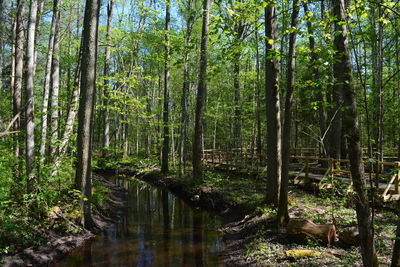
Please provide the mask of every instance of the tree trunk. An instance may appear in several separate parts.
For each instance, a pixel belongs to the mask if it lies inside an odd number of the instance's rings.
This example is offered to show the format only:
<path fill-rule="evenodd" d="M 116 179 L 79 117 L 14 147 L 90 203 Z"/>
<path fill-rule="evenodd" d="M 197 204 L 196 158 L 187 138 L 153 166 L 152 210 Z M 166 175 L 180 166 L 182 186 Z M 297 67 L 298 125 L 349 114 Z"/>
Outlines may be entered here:
<path fill-rule="evenodd" d="M 106 41 L 104 65 L 104 77 L 105 75 L 104 84 L 104 102 L 103 121 L 104 125 L 103 126 L 103 154 L 106 156 L 110 145 L 110 137 L 109 133 L 110 127 L 109 116 L 109 112 L 108 108 L 109 102 L 108 97 L 109 99 L 110 82 L 108 77 L 110 76 L 111 54 L 110 48 L 111 42 L 110 35 L 112 27 L 112 21 L 114 2 L 113 0 L 109 0 L 107 10 L 107 26 Z"/>
<path fill-rule="evenodd" d="M 170 1 L 168 0 L 166 2 L 166 12 L 165 29 L 166 33 L 165 34 L 165 60 L 164 67 L 165 65 L 164 74 L 164 89 L 163 112 L 163 144 L 162 151 L 161 170 L 163 173 L 167 173 L 169 169 L 169 110 L 170 106 L 169 99 L 169 88 L 170 72 L 169 74 L 170 43 L 169 38 L 170 40 Z"/>
<path fill-rule="evenodd" d="M 34 142 L 35 144 L 34 131 L 35 126 L 34 119 L 34 81 L 35 59 L 35 35 L 38 5 L 38 0 L 31 0 L 30 4 L 29 19 L 28 31 L 27 38 L 27 63 L 26 86 L 26 99 L 27 103 L 26 114 L 26 132 L 25 136 L 26 144 L 25 150 L 26 162 L 27 188 L 27 192 L 32 192 L 33 188 L 34 176 L 34 161 L 35 151 Z"/>
<path fill-rule="evenodd" d="M 276 5 L 270 5 L 265 8 L 265 12 L 266 60 L 266 84 L 267 128 L 267 199 L 267 203 L 271 204 L 278 205 L 281 179 L 281 127 L 279 91 L 279 80 L 278 82 L 279 72 L 276 55 L 276 40 L 277 42 L 276 31 L 277 26 L 276 23 Z"/>
<path fill-rule="evenodd" d="M 48 52 L 47 56 L 45 78 L 43 95 L 42 108 L 41 113 L 42 111 L 41 132 L 41 140 L 39 153 L 42 157 L 43 161 L 46 151 L 47 139 L 48 117 L 49 92 L 51 77 L 51 70 L 53 53 L 54 35 L 55 34 L 56 18 L 57 13 L 53 10 L 51 29 L 48 46 Z M 59 1 L 55 0 L 53 1 Z"/>
<path fill-rule="evenodd" d="M 5 26 L 4 19 L 4 15 L 5 3 L 7 3 L 3 0 L 0 0 L 0 90 L 2 90 L 4 81 L 3 73 L 4 55 L 4 31 L 5 29 L 4 24 Z"/>
<path fill-rule="evenodd" d="M 16 26 L 16 31 L 14 47 L 15 45 L 15 62 L 13 94 L 13 114 L 14 116 L 22 112 L 22 81 L 23 77 L 24 43 L 24 29 L 23 20 L 25 12 L 25 0 L 19 0 L 17 3 Z M 21 153 L 21 138 L 22 134 L 20 133 L 15 136 L 15 154 L 18 158 Z M 21 127 L 21 115 L 15 122 L 13 127 L 13 131 L 20 131 Z M 17 169 L 15 177 L 20 177 L 20 171 Z"/>
<path fill-rule="evenodd" d="M 343 120 L 348 144 L 348 149 L 350 164 L 350 168 L 353 185 L 354 190 L 356 194 L 355 200 L 358 226 L 360 234 L 361 252 L 364 266 L 378 266 L 377 256 L 375 250 L 371 212 L 365 189 L 364 171 L 362 163 L 362 152 L 360 144 L 360 134 L 357 115 L 356 94 L 352 84 L 352 70 L 349 52 L 347 36 L 347 31 L 344 0 L 332 0 L 333 10 L 333 14 L 336 18 L 335 23 L 335 30 L 336 34 L 334 39 L 335 59 L 334 69 L 335 87 L 337 91 L 341 91 L 343 95 L 345 115 Z"/>
<path fill-rule="evenodd" d="M 60 74 L 59 66 L 60 40 L 60 12 L 61 0 L 54 0 L 53 12 L 55 13 L 55 24 L 53 46 L 53 50 L 51 64 L 51 86 L 49 102 L 49 106 L 51 110 L 49 123 L 50 127 L 50 137 L 49 156 L 54 157 L 57 150 L 58 133 L 59 107 L 59 100 Z"/>
<path fill-rule="evenodd" d="M 187 154 L 186 148 L 188 125 L 189 115 L 187 110 L 188 108 L 188 99 L 190 86 L 190 82 L 189 55 L 189 46 L 191 43 L 191 36 L 193 28 L 194 20 L 194 16 L 190 15 L 187 20 L 185 40 L 185 52 L 183 66 L 183 83 L 181 103 L 181 119 L 180 136 L 178 145 L 179 169 L 179 174 L 182 175 L 184 171 L 185 163 L 186 159 L 185 155 Z M 192 12 L 192 1 L 188 2 L 189 8 L 189 13 Z"/>
<path fill-rule="evenodd" d="M 396 230 L 396 236 L 393 248 L 393 250 L 391 262 L 391 267 L 400 267 L 400 223 L 398 223 Z M 400 211 L 400 202 L 399 200 L 397 204 L 398 208 L 398 211 Z"/>
<path fill-rule="evenodd" d="M 259 44 L 259 39 L 257 23 L 258 25 L 258 19 L 255 24 L 256 26 L 255 32 L 256 50 L 256 131 L 257 129 L 256 138 L 256 150 L 258 155 L 260 155 L 262 151 L 262 147 L 261 126 L 261 84 L 260 69 L 260 65 Z"/>
<path fill-rule="evenodd" d="M 52 176 L 57 176 L 58 169 L 61 164 L 61 160 L 62 156 L 66 153 L 67 149 L 67 145 L 73 133 L 75 119 L 78 109 L 78 103 L 80 92 L 80 84 L 81 68 L 82 46 L 82 39 L 81 44 L 79 51 L 78 60 L 78 65 L 76 66 L 74 82 L 73 86 L 73 90 L 70 103 L 65 126 L 61 141 L 57 151 L 56 155 L 54 155 L 54 163 L 53 167 Z"/>
<path fill-rule="evenodd" d="M 236 51 L 234 58 L 234 68 L 233 72 L 234 78 L 234 108 L 233 127 L 233 131 L 232 148 L 241 148 L 242 137 L 241 136 L 242 132 L 241 127 L 242 127 L 241 116 L 241 94 L 240 73 L 240 69 L 241 53 Z M 237 46 L 241 45 L 240 44 L 240 37 L 236 37 L 237 39 Z M 235 48 L 239 50 L 241 48 L 237 47 Z M 240 28 L 240 24 L 239 26 L 236 28 Z"/>
<path fill-rule="evenodd" d="M 77 189 L 81 189 L 82 194 L 83 224 L 86 229 L 92 229 L 94 225 L 91 215 L 92 183 L 91 161 L 92 157 L 92 134 L 93 116 L 96 88 L 96 82 L 97 44 L 98 20 L 100 7 L 98 0 L 87 0 L 85 10 L 83 32 L 82 54 L 81 63 L 82 68 L 81 75 L 81 93 L 78 117 L 77 155 L 77 166 L 75 182 Z"/>
<path fill-rule="evenodd" d="M 298 22 L 299 10 L 299 0 L 293 0 L 293 8 L 291 22 L 291 32 L 289 38 L 289 47 L 287 63 L 287 84 L 285 104 L 284 120 L 282 142 L 282 172 L 280 193 L 278 210 L 277 214 L 278 226 L 281 227 L 289 221 L 288 204 L 288 186 L 289 174 L 290 152 L 291 128 L 292 116 L 291 112 L 293 99 L 293 93 L 295 85 L 295 67 L 296 61 L 295 57 L 296 51 L 296 43 Z"/>
<path fill-rule="evenodd" d="M 304 2 L 303 5 L 305 13 L 307 17 L 307 30 L 309 38 L 309 46 L 311 54 L 311 61 L 310 63 L 312 71 L 312 78 L 315 84 L 317 85 L 313 88 L 316 90 L 316 98 L 318 102 L 318 108 L 319 122 L 320 134 L 322 149 L 322 154 L 321 156 L 325 158 L 328 157 L 327 151 L 328 145 L 328 138 L 324 135 L 327 128 L 326 121 L 327 121 L 324 103 L 325 102 L 323 94 L 323 90 L 320 79 L 320 74 L 317 61 L 318 61 L 318 55 L 315 49 L 315 42 L 314 33 L 312 25 L 311 18 L 308 13 L 308 6 L 307 2 Z"/>
<path fill-rule="evenodd" d="M 203 9 L 202 30 L 200 56 L 199 77 L 199 81 L 196 99 L 195 127 L 194 131 L 193 150 L 193 175 L 194 179 L 202 179 L 203 173 L 203 167 L 202 163 L 203 155 L 203 143 L 204 121 L 204 110 L 207 87 L 207 64 L 208 42 L 209 22 L 209 18 L 210 0 L 203 0 Z"/>

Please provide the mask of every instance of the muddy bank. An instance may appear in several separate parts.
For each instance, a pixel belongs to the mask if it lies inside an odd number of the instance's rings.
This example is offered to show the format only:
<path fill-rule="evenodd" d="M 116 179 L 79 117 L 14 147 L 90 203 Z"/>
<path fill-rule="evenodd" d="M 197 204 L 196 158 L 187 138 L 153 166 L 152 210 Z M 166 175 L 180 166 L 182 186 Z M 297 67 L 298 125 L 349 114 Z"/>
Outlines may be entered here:
<path fill-rule="evenodd" d="M 8 267 L 29 266 L 50 266 L 53 261 L 60 258 L 69 253 L 73 249 L 83 245 L 87 241 L 94 237 L 96 233 L 108 228 L 111 224 L 115 222 L 119 215 L 125 211 L 126 205 L 126 199 L 127 193 L 125 189 L 109 182 L 101 176 L 97 175 L 93 178 L 98 180 L 101 184 L 109 189 L 106 201 L 101 205 L 93 206 L 93 218 L 98 228 L 92 232 L 84 229 L 78 223 L 68 219 L 62 212 L 62 207 L 55 211 L 53 215 L 55 220 L 67 220 L 67 223 L 73 224 L 80 228 L 79 232 L 75 234 L 62 233 L 47 229 L 39 230 L 42 232 L 41 237 L 45 240 L 41 246 L 35 247 L 31 247 L 18 251 L 13 255 L 1 257 L 0 266 Z"/>

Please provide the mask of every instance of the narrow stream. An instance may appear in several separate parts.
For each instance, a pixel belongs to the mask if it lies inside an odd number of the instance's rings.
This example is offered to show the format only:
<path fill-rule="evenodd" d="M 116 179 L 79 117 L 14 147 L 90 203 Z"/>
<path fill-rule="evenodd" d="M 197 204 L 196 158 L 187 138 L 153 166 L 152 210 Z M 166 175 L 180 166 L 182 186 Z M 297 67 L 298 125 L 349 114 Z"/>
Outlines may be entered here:
<path fill-rule="evenodd" d="M 54 264 L 54 266 L 186 266 L 219 266 L 217 251 L 222 242 L 217 230 L 220 225 L 219 217 L 194 208 L 165 190 L 154 187 L 139 181 L 116 180 L 116 182 L 128 189 L 128 201 L 129 205 L 127 214 L 121 218 L 119 222 L 111 226 L 109 230 L 99 235 L 94 239 L 83 246 L 74 250 L 71 254 Z"/>

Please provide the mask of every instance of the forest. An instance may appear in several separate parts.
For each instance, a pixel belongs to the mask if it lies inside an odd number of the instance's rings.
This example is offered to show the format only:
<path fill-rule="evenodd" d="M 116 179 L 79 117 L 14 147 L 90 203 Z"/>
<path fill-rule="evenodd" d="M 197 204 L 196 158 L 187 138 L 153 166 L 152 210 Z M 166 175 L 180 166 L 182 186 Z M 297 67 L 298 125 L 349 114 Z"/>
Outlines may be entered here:
<path fill-rule="evenodd" d="M 400 1 L 387 0 L 42 0 L 0 0 L 0 266 L 393 266 L 400 265 Z"/>

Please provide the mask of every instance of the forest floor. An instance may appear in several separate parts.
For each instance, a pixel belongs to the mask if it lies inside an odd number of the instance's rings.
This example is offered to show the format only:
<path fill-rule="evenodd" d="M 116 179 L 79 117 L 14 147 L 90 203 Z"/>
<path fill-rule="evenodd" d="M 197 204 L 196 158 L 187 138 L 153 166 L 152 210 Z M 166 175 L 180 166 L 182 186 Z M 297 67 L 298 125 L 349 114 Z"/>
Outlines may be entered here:
<path fill-rule="evenodd" d="M 224 244 L 219 253 L 222 264 L 229 266 L 362 266 L 359 248 L 346 245 L 339 241 L 329 246 L 317 240 L 310 238 L 300 240 L 291 238 L 282 230 L 275 229 L 275 211 L 264 204 L 265 194 L 265 179 L 211 170 L 206 170 L 203 181 L 193 181 L 190 175 L 179 177 L 178 173 L 173 171 L 168 175 L 161 174 L 156 165 L 145 161 L 135 160 L 112 166 L 100 171 L 101 176 L 95 175 L 94 195 L 98 198 L 94 210 L 96 223 L 102 229 L 107 228 L 126 208 L 126 190 L 107 181 L 102 175 L 116 175 L 130 179 L 140 179 L 154 185 L 165 188 L 195 206 L 220 214 L 224 223 L 221 228 Z M 69 209 L 68 204 L 64 203 L 52 210 L 48 217 L 47 226 L 40 229 L 43 240 L 42 245 L 18 249 L 14 255 L 1 258 L 0 266 L 44 266 L 75 248 L 95 235 L 78 226 L 80 218 L 73 215 L 74 211 Z M 333 190 L 321 191 L 317 194 L 308 188 L 301 188 L 290 186 L 289 198 L 290 218 L 305 218 L 317 223 L 334 223 L 338 232 L 349 226 L 356 226 L 356 216 L 351 198 L 351 189 L 345 185 L 339 185 Z M 389 265 L 397 219 L 396 213 L 389 209 L 379 208 L 375 215 L 375 226 L 376 244 L 380 263 L 383 267 Z M 313 256 L 295 258 L 286 254 L 290 250 L 305 250 L 314 251 Z"/>
<path fill-rule="evenodd" d="M 347 245 L 339 240 L 329 246 L 313 238 L 298 239 L 287 235 L 285 230 L 278 230 L 275 226 L 275 211 L 264 204 L 265 190 L 265 180 L 255 177 L 225 173 L 207 169 L 203 181 L 194 181 L 188 176 L 179 177 L 176 173 L 171 172 L 168 176 L 164 176 L 153 166 L 144 165 L 140 167 L 136 166 L 134 172 L 138 172 L 135 177 L 157 186 L 165 187 L 193 205 L 208 210 L 218 212 L 222 217 L 224 223 L 220 230 L 223 234 L 224 245 L 220 250 L 219 255 L 225 266 L 362 266 L 359 248 Z M 352 192 L 350 186 L 338 184 L 336 188 L 323 191 L 317 193 L 309 188 L 289 187 L 289 213 L 291 218 L 299 218 L 308 219 L 316 223 L 327 224 L 334 223 L 339 234 L 343 229 L 357 225 L 354 204 L 351 200 Z M 380 266 L 389 266 L 396 226 L 398 218 L 393 209 L 381 207 L 375 211 L 375 227 L 376 245 Z M 312 256 L 296 257 L 286 254 L 290 250 L 304 250 L 313 251 Z M 131 172 L 127 170 L 125 175 L 129 176 Z"/>
<path fill-rule="evenodd" d="M 109 182 L 102 176 L 98 175 L 94 175 L 94 191 L 99 198 L 94 205 L 93 210 L 93 218 L 97 228 L 91 232 L 83 229 L 80 223 L 81 219 L 77 206 L 73 198 L 68 202 L 60 202 L 60 206 L 54 206 L 43 220 L 41 225 L 37 225 L 37 235 L 35 239 L 40 241 L 38 244 L 26 247 L 20 244 L 16 244 L 15 252 L 10 255 L 0 255 L 0 266 L 8 267 L 27 266 L 49 266 L 53 261 L 62 257 L 92 238 L 94 238 L 96 233 L 108 228 L 113 223 L 115 223 L 119 215 L 125 212 L 126 207 L 127 191 L 123 188 Z"/>

